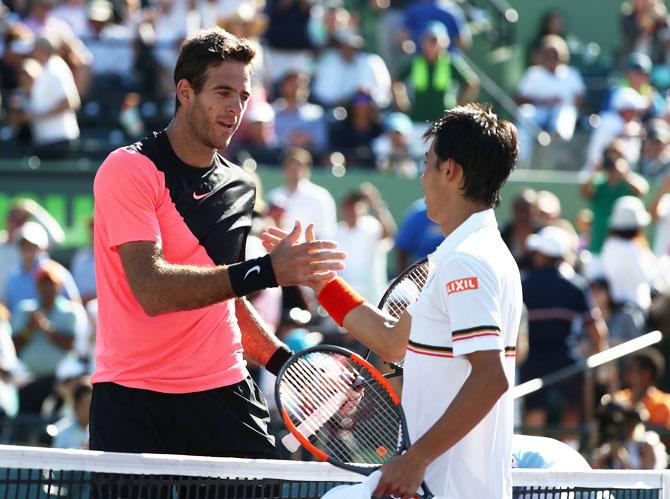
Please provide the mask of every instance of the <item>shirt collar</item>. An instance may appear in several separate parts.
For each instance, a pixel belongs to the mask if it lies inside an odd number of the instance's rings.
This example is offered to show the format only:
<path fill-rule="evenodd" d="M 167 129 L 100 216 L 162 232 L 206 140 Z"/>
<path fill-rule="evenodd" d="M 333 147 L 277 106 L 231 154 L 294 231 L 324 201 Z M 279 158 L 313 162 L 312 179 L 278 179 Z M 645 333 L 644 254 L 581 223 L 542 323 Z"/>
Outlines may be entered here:
<path fill-rule="evenodd" d="M 485 227 L 497 227 L 497 221 L 493 209 L 487 209 L 473 214 L 444 239 L 434 252 L 427 256 L 431 262 L 436 259 L 444 256 L 470 235 Z"/>

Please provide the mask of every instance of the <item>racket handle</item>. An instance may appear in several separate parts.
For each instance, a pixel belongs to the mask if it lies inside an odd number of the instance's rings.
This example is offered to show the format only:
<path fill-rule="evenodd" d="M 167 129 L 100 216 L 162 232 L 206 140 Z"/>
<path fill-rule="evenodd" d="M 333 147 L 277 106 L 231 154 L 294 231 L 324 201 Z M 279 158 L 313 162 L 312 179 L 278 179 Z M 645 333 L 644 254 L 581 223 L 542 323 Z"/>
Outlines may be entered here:
<path fill-rule="evenodd" d="M 330 419 L 335 413 L 341 409 L 343 405 L 348 399 L 347 394 L 339 393 L 331 397 L 321 408 L 317 409 L 298 425 L 296 429 L 298 433 L 308 439 Z M 293 433 L 290 433 L 282 438 L 282 444 L 292 453 L 296 451 L 301 445 Z"/>
<path fill-rule="evenodd" d="M 296 437 L 291 433 L 286 434 L 281 440 L 282 443 L 287 450 L 292 453 L 296 452 L 300 448 L 300 444 Z"/>

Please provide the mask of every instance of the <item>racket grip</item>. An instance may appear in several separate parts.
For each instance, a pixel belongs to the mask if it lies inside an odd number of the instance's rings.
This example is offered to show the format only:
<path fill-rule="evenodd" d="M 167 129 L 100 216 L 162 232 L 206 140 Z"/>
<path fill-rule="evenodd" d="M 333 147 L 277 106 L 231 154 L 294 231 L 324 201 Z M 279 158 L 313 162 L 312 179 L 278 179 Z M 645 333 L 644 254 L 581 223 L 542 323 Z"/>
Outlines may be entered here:
<path fill-rule="evenodd" d="M 287 450 L 292 453 L 296 452 L 300 448 L 300 444 L 296 437 L 291 433 L 286 434 L 281 440 L 282 443 Z"/>

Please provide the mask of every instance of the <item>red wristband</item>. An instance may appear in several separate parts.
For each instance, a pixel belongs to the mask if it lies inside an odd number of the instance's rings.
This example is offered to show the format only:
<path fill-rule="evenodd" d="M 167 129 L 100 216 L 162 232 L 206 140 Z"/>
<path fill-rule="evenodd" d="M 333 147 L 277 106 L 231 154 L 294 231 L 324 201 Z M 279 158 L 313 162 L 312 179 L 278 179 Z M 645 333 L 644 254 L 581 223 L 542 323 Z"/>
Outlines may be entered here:
<path fill-rule="evenodd" d="M 317 298 L 319 302 L 340 327 L 346 315 L 353 309 L 365 302 L 366 300 L 340 277 L 336 277 L 327 283 L 318 295 Z"/>

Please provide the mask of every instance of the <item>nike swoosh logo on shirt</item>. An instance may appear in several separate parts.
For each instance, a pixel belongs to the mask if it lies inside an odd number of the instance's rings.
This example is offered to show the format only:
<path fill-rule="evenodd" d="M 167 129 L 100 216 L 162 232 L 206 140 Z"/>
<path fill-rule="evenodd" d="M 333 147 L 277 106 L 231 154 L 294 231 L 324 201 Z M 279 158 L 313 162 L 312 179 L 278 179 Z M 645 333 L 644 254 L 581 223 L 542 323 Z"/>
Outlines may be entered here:
<path fill-rule="evenodd" d="M 249 274 L 253 272 L 257 272 L 259 275 L 261 270 L 259 265 L 256 265 L 248 270 L 245 274 L 243 278 L 244 279 L 246 279 L 249 275 Z"/>
<path fill-rule="evenodd" d="M 193 192 L 193 198 L 196 200 L 200 200 L 205 198 L 208 197 L 214 193 L 214 191 L 210 191 L 210 192 L 203 194 L 195 194 L 197 193 Z"/>

